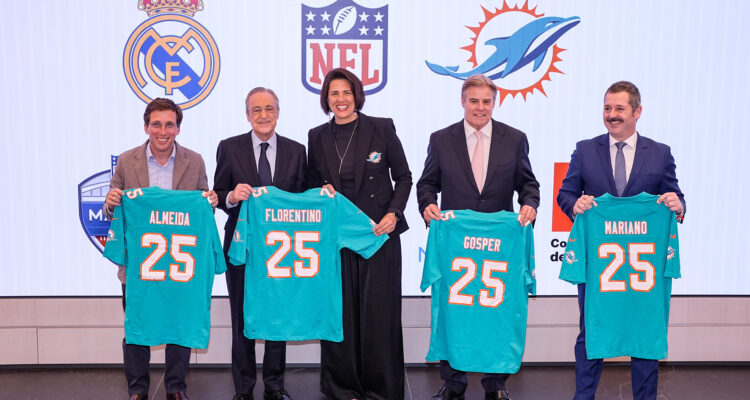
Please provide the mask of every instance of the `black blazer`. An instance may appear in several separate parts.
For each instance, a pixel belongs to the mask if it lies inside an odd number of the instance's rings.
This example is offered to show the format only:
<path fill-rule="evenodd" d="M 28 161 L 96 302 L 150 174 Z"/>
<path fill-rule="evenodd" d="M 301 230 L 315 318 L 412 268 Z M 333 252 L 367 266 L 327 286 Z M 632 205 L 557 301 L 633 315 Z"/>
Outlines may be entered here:
<path fill-rule="evenodd" d="M 218 196 L 218 207 L 226 212 L 229 217 L 225 225 L 224 252 L 228 251 L 236 225 L 240 209 L 241 203 L 231 209 L 226 207 L 227 195 L 240 183 L 246 183 L 253 187 L 260 186 L 256 163 L 253 148 L 251 132 L 246 133 L 220 141 L 217 150 L 217 164 L 214 179 L 214 190 Z M 305 175 L 307 167 L 305 149 L 304 145 L 277 134 L 277 149 L 273 182 L 273 186 L 289 192 L 301 192 L 305 190 Z"/>
<path fill-rule="evenodd" d="M 403 214 L 412 185 L 412 178 L 402 146 L 396 134 L 395 126 L 390 118 L 382 118 L 372 117 L 359 113 L 359 121 L 354 140 L 355 196 L 351 201 L 367 215 L 377 223 L 389 212 L 394 212 L 399 219 L 391 236 L 398 235 L 409 228 Z M 318 187 L 330 183 L 338 191 L 341 185 L 338 173 L 339 162 L 334 145 L 333 127 L 331 121 L 309 130 L 308 139 L 308 166 L 307 181 L 308 187 Z"/>
<path fill-rule="evenodd" d="M 423 173 L 417 184 L 417 193 L 420 215 L 429 204 L 437 204 L 437 193 L 442 192 L 440 210 L 468 209 L 481 212 L 514 211 L 512 203 L 514 192 L 518 192 L 518 202 L 522 205 L 528 205 L 536 209 L 539 204 L 539 185 L 532 171 L 528 156 L 529 146 L 526 136 L 523 132 L 500 122 L 492 120 L 492 133 L 487 171 L 483 191 L 479 192 L 473 174 L 469 157 L 463 121 L 454 124 L 435 132 L 431 136 Z"/>

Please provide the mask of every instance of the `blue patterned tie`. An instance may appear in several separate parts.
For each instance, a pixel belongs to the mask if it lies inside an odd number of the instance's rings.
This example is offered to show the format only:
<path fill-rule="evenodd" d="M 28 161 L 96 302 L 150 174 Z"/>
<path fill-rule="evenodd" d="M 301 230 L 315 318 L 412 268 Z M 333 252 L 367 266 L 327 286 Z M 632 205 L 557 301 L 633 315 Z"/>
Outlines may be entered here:
<path fill-rule="evenodd" d="M 269 145 L 268 143 L 264 142 L 260 144 L 261 148 L 261 153 L 259 158 L 258 167 L 259 181 L 261 186 L 268 186 L 272 185 L 272 179 L 270 165 L 266 155 L 266 151 Z"/>
<path fill-rule="evenodd" d="M 624 142 L 618 142 L 614 144 L 617 148 L 617 151 L 615 159 L 615 165 L 614 176 L 617 193 L 617 197 L 621 197 L 624 191 L 627 182 L 626 175 L 626 170 L 624 154 L 622 149 L 626 143 Z"/>

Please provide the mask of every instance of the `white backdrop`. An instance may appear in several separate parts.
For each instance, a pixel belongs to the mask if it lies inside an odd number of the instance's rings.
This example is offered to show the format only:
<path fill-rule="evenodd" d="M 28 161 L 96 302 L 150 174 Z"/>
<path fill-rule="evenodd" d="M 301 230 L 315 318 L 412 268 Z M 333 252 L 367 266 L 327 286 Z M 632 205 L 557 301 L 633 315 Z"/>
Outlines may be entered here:
<path fill-rule="evenodd" d="M 674 283 L 675 294 L 750 294 L 750 269 L 746 260 L 750 214 L 746 210 L 750 146 L 744 114 L 750 109 L 747 42 L 750 5 L 746 2 L 630 1 L 626 7 L 612 2 L 540 0 L 530 6 L 537 16 L 510 11 L 493 14 L 501 1 L 361 1 L 357 14 L 387 5 L 380 38 L 372 35 L 376 25 L 369 25 L 367 39 L 387 49 L 387 57 L 370 54 L 371 62 L 388 79 L 366 99 L 365 114 L 392 117 L 408 157 L 415 184 L 421 174 L 430 133 L 461 119 L 460 80 L 430 72 L 424 61 L 470 70 L 468 46 L 475 34 L 466 27 L 490 20 L 480 31 L 476 54 L 480 65 L 495 48 L 482 44 L 488 39 L 510 35 L 539 15 L 581 19 L 554 43 L 563 50 L 554 66 L 561 71 L 542 83 L 546 96 L 536 90 L 526 96 L 506 97 L 493 117 L 525 131 L 529 138 L 531 164 L 542 187 L 535 234 L 538 294 L 573 294 L 574 287 L 557 279 L 560 264 L 549 257 L 563 249 L 552 245 L 553 240 L 566 240 L 567 232 L 552 232 L 553 164 L 567 162 L 576 142 L 605 132 L 600 115 L 604 90 L 614 81 L 624 79 L 637 83 L 643 96 L 643 115 L 637 126 L 641 134 L 671 145 L 688 211 L 680 230 L 683 278 Z M 2 127 L 0 169 L 6 193 L 2 198 L 0 296 L 115 295 L 121 293 L 114 266 L 104 259 L 83 230 L 79 216 L 78 185 L 88 177 L 110 169 L 110 157 L 144 142 L 142 115 L 145 105 L 127 83 L 122 57 L 129 37 L 149 17 L 137 7 L 137 1 L 87 2 L 61 0 L 46 2 L 11 2 L 4 5 L 0 20 L 0 123 Z M 328 119 L 319 109 L 318 96 L 305 88 L 302 81 L 302 39 L 310 27 L 320 29 L 320 14 L 308 22 L 301 5 L 323 7 L 333 3 L 329 0 L 261 2 L 205 0 L 203 9 L 193 17 L 214 38 L 220 57 L 217 83 L 201 102 L 186 110 L 178 142 L 203 154 L 211 183 L 215 166 L 215 149 L 220 140 L 250 130 L 244 114 L 244 95 L 255 86 L 271 87 L 279 95 L 281 110 L 277 132 L 306 144 L 308 130 Z M 427 239 L 413 191 L 406 212 L 411 229 L 403 235 L 404 295 L 417 295 L 422 266 L 420 248 Z M 535 82 L 552 63 L 553 51 L 550 47 L 537 72 L 530 63 L 497 85 L 518 90 Z M 214 294 L 227 294 L 223 277 L 217 277 Z M 216 224 L 222 228 L 226 217 L 219 210 Z M 196 54 L 179 53 L 194 64 Z M 350 35 L 365 24 L 358 19 Z M 349 3 L 338 2 L 334 12 Z M 353 56 L 361 63 L 362 50 Z"/>

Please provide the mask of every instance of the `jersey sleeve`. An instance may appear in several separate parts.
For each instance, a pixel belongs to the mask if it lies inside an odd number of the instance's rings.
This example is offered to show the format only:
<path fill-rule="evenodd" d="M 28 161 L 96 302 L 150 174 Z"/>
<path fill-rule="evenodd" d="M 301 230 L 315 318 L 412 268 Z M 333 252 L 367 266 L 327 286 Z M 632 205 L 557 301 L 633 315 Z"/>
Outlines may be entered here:
<path fill-rule="evenodd" d="M 525 251 L 526 267 L 525 282 L 528 294 L 536 295 L 535 262 L 534 243 L 532 226 L 530 224 L 524 227 L 525 243 Z"/>
<path fill-rule="evenodd" d="M 249 215 L 248 207 L 250 207 L 251 201 L 244 201 L 242 203 L 232 240 L 228 253 L 228 257 L 230 262 L 235 265 L 244 265 L 247 261 L 247 255 L 250 244 L 250 222 L 247 220 Z"/>
<path fill-rule="evenodd" d="M 420 288 L 422 292 L 426 291 L 432 284 L 440 279 L 441 275 L 439 265 L 439 247 L 438 243 L 440 243 L 439 236 L 441 224 L 441 220 L 433 220 L 430 225 L 425 255 L 425 259 L 423 269 L 423 273 Z"/>
<path fill-rule="evenodd" d="M 107 239 L 103 255 L 114 263 L 121 266 L 126 265 L 127 260 L 125 236 L 123 214 L 121 206 L 116 206 L 112 217 Z"/>
<path fill-rule="evenodd" d="M 585 224 L 586 214 L 580 214 L 575 218 L 574 223 L 569 236 L 560 273 L 559 278 L 570 283 L 575 284 L 585 283 L 586 277 L 586 238 L 584 233 L 585 229 Z"/>
<path fill-rule="evenodd" d="M 211 225 L 209 228 L 209 234 L 211 238 L 211 243 L 212 253 L 214 260 L 215 270 L 215 274 L 221 274 L 225 272 L 227 268 L 220 237 L 219 232 L 214 219 L 213 213 L 209 207 L 208 213 L 211 217 L 207 219 L 207 223 Z"/>
<path fill-rule="evenodd" d="M 371 257 L 385 242 L 389 237 L 385 234 L 377 236 L 373 233 L 373 228 L 375 224 L 365 213 L 360 210 L 344 196 L 340 194 L 336 194 L 334 198 L 336 212 L 337 236 L 339 248 L 345 247 L 359 254 L 366 259 Z"/>
<path fill-rule="evenodd" d="M 666 254 L 665 277 L 672 278 L 681 278 L 680 266 L 679 247 L 678 225 L 676 216 L 673 211 L 670 215 L 670 223 L 669 236 Z"/>

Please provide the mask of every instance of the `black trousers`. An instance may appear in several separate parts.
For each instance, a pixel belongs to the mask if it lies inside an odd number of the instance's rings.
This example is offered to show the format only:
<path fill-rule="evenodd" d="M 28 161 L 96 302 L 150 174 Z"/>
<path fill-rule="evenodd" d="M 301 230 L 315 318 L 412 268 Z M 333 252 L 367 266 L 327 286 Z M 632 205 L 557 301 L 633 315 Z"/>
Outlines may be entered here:
<path fill-rule="evenodd" d="M 401 316 L 401 247 L 399 237 L 389 240 L 368 260 L 347 249 L 341 250 L 341 260 L 344 340 L 340 342 L 321 341 L 321 392 L 332 399 L 378 399 L 399 400 L 404 398 L 404 361 Z"/>
<path fill-rule="evenodd" d="M 129 344 L 123 339 L 122 345 L 124 366 L 129 395 L 138 394 L 149 394 L 150 378 L 149 370 L 151 351 L 150 346 Z M 165 350 L 165 388 L 167 393 L 186 392 L 186 377 L 189 367 L 191 348 L 167 343 Z M 122 285 L 123 297 L 123 310 L 126 306 L 125 285 Z"/>
<path fill-rule="evenodd" d="M 245 283 L 245 265 L 237 266 L 233 265 L 227 260 L 226 282 L 228 290 L 232 324 L 232 372 L 236 393 L 242 394 L 251 393 L 256 383 L 256 369 L 255 340 L 244 337 L 244 320 L 243 307 Z M 286 341 L 266 341 L 262 371 L 265 390 L 274 391 L 284 389 L 284 374 L 286 358 Z"/>
<path fill-rule="evenodd" d="M 453 369 L 446 360 L 440 360 L 440 369 L 441 377 L 444 381 L 447 388 L 456 393 L 462 394 L 465 393 L 468 383 L 467 377 L 465 372 Z M 496 392 L 505 389 L 505 382 L 509 375 L 510 374 L 486 373 L 482 377 L 481 382 L 486 392 Z"/>

